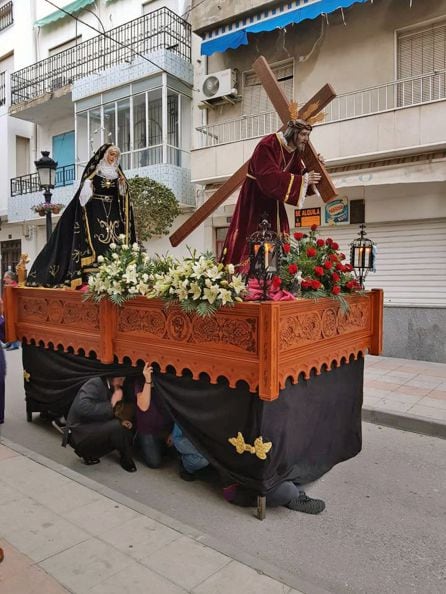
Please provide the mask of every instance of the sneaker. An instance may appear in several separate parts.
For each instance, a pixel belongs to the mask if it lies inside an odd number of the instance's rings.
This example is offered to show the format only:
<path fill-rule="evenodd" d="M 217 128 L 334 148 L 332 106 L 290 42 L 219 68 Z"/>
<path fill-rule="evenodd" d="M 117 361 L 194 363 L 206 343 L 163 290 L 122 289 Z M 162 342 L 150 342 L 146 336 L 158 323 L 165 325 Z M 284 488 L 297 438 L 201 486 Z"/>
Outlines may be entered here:
<path fill-rule="evenodd" d="M 181 458 L 179 458 L 179 475 L 182 480 L 189 482 L 195 481 L 196 479 L 195 473 L 191 473 L 187 471 L 184 467 L 182 463 Z"/>
<path fill-rule="evenodd" d="M 286 505 L 286 507 L 295 511 L 299 511 L 303 513 L 314 514 L 318 514 L 322 512 L 325 508 L 325 502 L 321 500 L 317 499 L 313 499 L 307 496 L 305 492 L 300 491 L 298 497 L 291 500 L 289 504 Z"/>
<path fill-rule="evenodd" d="M 138 469 L 137 468 L 134 462 L 131 458 L 127 457 L 121 457 L 120 464 L 122 468 L 128 472 L 134 472 Z"/>
<path fill-rule="evenodd" d="M 14 344 L 11 344 L 4 349 L 7 351 L 19 350 L 19 346 L 17 344 L 13 343 Z"/>
<path fill-rule="evenodd" d="M 64 431 L 66 424 L 61 418 L 56 418 L 51 421 L 52 426 L 59 432 L 64 435 Z"/>

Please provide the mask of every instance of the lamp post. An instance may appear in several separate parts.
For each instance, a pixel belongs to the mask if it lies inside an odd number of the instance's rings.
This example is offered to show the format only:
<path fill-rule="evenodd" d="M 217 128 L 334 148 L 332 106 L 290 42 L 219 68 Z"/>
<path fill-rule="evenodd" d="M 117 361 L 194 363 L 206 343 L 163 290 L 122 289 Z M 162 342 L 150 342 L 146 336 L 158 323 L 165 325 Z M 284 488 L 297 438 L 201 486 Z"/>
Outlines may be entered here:
<path fill-rule="evenodd" d="M 266 215 L 263 215 L 263 219 L 259 225 L 258 231 L 254 232 L 249 238 L 249 257 L 250 265 L 248 274 L 248 278 L 256 278 L 262 291 L 262 300 L 268 300 L 268 291 L 272 276 L 278 273 L 279 267 L 279 259 L 281 248 L 281 241 L 277 233 L 271 230 L 271 225 L 267 219 Z"/>
<path fill-rule="evenodd" d="M 36 167 L 39 179 L 39 186 L 41 190 L 44 190 L 43 194 L 44 196 L 45 202 L 48 206 L 46 210 L 46 230 L 47 242 L 48 242 L 52 232 L 52 219 L 51 200 L 52 194 L 50 190 L 55 187 L 55 175 L 57 164 L 49 155 L 49 151 L 41 151 L 42 156 L 39 160 L 35 161 L 35 167 Z"/>
<path fill-rule="evenodd" d="M 362 290 L 364 287 L 364 281 L 369 271 L 375 271 L 375 243 L 371 240 L 365 237 L 367 232 L 365 230 L 366 226 L 363 222 L 360 226 L 359 237 L 352 241 L 350 245 L 350 262 L 359 281 Z"/>

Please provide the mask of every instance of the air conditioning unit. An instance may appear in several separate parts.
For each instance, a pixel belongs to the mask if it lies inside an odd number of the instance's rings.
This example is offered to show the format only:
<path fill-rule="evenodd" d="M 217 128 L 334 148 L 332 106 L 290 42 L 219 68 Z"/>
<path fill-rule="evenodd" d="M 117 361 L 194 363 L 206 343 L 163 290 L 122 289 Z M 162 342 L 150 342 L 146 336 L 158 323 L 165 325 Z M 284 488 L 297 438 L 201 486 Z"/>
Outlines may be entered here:
<path fill-rule="evenodd" d="M 238 91 L 236 87 L 237 80 L 236 71 L 231 69 L 226 69 L 205 76 L 201 84 L 200 93 L 200 100 L 204 102 L 213 102 L 217 99 L 220 99 L 226 97 L 234 97 L 238 95 Z"/>

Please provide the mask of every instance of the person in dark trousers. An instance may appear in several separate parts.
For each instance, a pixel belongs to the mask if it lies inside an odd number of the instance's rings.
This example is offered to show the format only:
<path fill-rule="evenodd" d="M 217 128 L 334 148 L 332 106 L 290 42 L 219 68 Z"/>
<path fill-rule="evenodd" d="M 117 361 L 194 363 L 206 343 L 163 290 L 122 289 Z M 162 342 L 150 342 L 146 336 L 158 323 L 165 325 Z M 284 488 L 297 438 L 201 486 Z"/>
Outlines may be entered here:
<path fill-rule="evenodd" d="M 62 444 L 65 448 L 67 443 L 71 445 L 79 457 L 83 458 L 85 464 L 90 465 L 99 463 L 101 457 L 116 450 L 120 453 L 120 463 L 122 468 L 130 473 L 136 471 L 136 466 L 131 457 L 132 423 L 128 420 L 121 421 L 115 417 L 114 408 L 123 398 L 123 391 L 124 377 L 94 377 L 83 384 L 73 402 L 69 411 Z"/>

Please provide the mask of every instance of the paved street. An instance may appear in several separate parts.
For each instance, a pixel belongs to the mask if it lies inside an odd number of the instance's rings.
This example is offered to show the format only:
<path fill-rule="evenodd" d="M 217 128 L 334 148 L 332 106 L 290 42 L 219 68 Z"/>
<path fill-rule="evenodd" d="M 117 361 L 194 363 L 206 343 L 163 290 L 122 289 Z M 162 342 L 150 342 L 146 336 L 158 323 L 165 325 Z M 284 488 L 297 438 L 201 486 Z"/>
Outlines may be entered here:
<path fill-rule="evenodd" d="M 446 547 L 446 441 L 440 439 L 364 423 L 364 451 L 354 459 L 338 466 L 315 486 L 312 493 L 325 499 L 328 509 L 316 518 L 283 509 L 269 510 L 264 523 L 255 519 L 251 510 L 233 507 L 224 502 L 218 489 L 202 483 L 186 483 L 178 479 L 174 465 L 157 471 L 146 469 L 140 463 L 136 475 L 127 475 L 111 455 L 95 467 L 83 466 L 70 449 L 60 448 L 60 436 L 53 428 L 42 423 L 37 416 L 32 424 L 26 423 L 19 352 L 9 352 L 8 357 L 7 421 L 2 431 L 2 436 L 70 469 L 94 481 L 154 510 L 202 534 L 201 541 L 214 549 L 284 582 L 289 586 L 307 593 L 321 589 L 332 592 L 402 593 L 440 593 L 446 590 L 446 570 L 444 558 Z M 372 381 L 380 381 L 376 369 Z M 436 391 L 445 381 L 441 376 Z M 384 389 L 374 385 L 374 390 Z"/>

